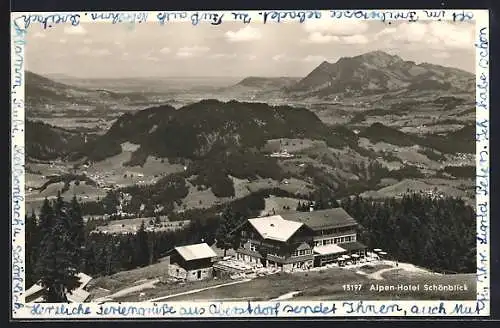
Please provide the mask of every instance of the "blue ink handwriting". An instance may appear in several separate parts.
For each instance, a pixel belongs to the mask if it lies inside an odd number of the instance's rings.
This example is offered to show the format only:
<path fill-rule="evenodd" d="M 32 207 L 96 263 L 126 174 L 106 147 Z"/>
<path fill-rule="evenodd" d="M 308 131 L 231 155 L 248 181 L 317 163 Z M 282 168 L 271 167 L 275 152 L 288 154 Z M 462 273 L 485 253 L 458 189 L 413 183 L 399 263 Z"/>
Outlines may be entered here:
<path fill-rule="evenodd" d="M 351 313 L 364 314 L 383 314 L 403 312 L 403 308 L 399 305 L 395 303 L 391 304 L 384 304 L 378 305 L 368 304 L 364 304 L 362 300 L 357 302 L 343 302 L 342 305 L 346 310 L 346 313 L 351 314 Z"/>
<path fill-rule="evenodd" d="M 467 12 L 463 10 L 460 12 L 453 12 L 452 14 L 452 18 L 454 22 L 459 21 L 457 22 L 469 21 L 473 19 L 474 17 L 473 13 L 471 12 Z"/>
<path fill-rule="evenodd" d="M 439 21 L 441 21 L 445 16 L 445 10 L 424 10 L 425 14 L 426 14 L 427 18 L 436 19 Z"/>
<path fill-rule="evenodd" d="M 249 24 L 251 21 L 251 17 L 248 13 L 238 12 L 232 12 L 233 18 L 234 20 L 243 21 L 244 24 Z"/>
<path fill-rule="evenodd" d="M 480 244 L 488 244 L 488 226 L 487 222 L 488 214 L 488 205 L 486 202 L 478 203 L 478 207 L 476 216 L 479 221 L 480 219 L 480 223 L 479 230 L 477 233 L 477 240 L 478 240 Z"/>
<path fill-rule="evenodd" d="M 303 315 L 312 314 L 317 314 L 317 313 L 326 315 L 329 314 L 335 314 L 336 310 L 336 306 L 334 303 L 330 306 L 325 306 L 322 302 L 318 305 L 313 306 L 309 305 L 288 305 L 288 304 L 283 306 L 282 311 L 286 313 L 303 314 Z"/>
<path fill-rule="evenodd" d="M 389 20 L 407 20 L 410 22 L 416 22 L 419 18 L 416 11 L 367 11 L 359 10 L 355 11 L 347 10 L 330 10 L 330 17 L 336 19 L 350 18 L 363 19 L 373 19 L 378 20 L 382 22 Z"/>
<path fill-rule="evenodd" d="M 24 21 L 24 25 L 23 29 L 25 30 L 29 28 L 32 24 L 39 23 L 42 27 L 44 29 L 50 28 L 58 24 L 70 22 L 74 26 L 78 26 L 80 23 L 80 14 L 72 13 L 59 13 L 55 14 L 46 15 L 37 14 L 27 15 L 23 15 L 18 19 L 22 19 Z"/>
<path fill-rule="evenodd" d="M 155 303 L 150 307 L 137 306 L 131 305 L 100 305 L 96 313 L 98 315 L 109 315 L 132 316 L 137 315 L 144 316 L 147 314 L 151 314 L 160 315 L 164 316 L 170 314 L 175 314 L 177 313 L 176 309 L 172 306 L 168 304 L 164 304 L 159 306 Z"/>
<path fill-rule="evenodd" d="M 274 22 L 279 23 L 285 20 L 297 20 L 301 23 L 304 23 L 308 19 L 321 19 L 321 11 L 265 11 L 263 12 L 259 12 L 259 15 L 263 17 L 263 23 L 265 24 L 270 21 Z"/>
<path fill-rule="evenodd" d="M 479 261 L 477 269 L 477 281 L 480 282 L 484 282 L 488 277 L 488 270 L 486 266 L 488 262 L 488 256 L 482 252 L 479 252 L 478 254 L 480 258 Z"/>
<path fill-rule="evenodd" d="M 410 312 L 413 314 L 423 314 L 421 315 L 428 314 L 434 315 L 437 314 L 447 314 L 446 309 L 443 302 L 440 302 L 439 305 L 430 305 L 432 306 L 426 305 L 412 305 L 410 308 Z"/>
<path fill-rule="evenodd" d="M 81 303 L 77 305 L 65 304 L 64 303 L 56 305 L 51 305 L 47 306 L 42 303 L 36 303 L 31 306 L 30 314 L 39 316 L 47 314 L 50 315 L 86 315 L 91 314 L 91 310 L 89 306 Z"/>
<path fill-rule="evenodd" d="M 138 23 L 146 22 L 148 18 L 148 12 L 106 12 L 98 12 L 96 13 L 85 14 L 88 16 L 94 21 L 110 21 L 114 24 L 119 23 L 133 23 L 131 24 Z"/>
<path fill-rule="evenodd" d="M 192 14 L 191 14 L 190 18 L 192 25 L 197 26 L 200 22 L 204 21 L 208 21 L 213 25 L 221 25 L 224 14 L 205 12 L 196 12 Z"/>
<path fill-rule="evenodd" d="M 183 20 L 187 18 L 188 16 L 187 12 L 161 12 L 157 14 L 157 19 L 160 23 L 160 25 L 164 25 L 166 21 L 167 22 L 179 20 Z"/>

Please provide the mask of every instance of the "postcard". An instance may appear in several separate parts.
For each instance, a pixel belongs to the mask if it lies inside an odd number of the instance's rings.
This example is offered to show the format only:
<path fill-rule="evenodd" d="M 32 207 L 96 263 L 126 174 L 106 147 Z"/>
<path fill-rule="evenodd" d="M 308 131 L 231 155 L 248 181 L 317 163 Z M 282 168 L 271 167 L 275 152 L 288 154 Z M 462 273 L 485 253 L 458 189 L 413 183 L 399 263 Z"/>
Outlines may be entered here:
<path fill-rule="evenodd" d="M 489 18 L 487 10 L 358 10 L 169 11 L 119 12 L 15 12 L 11 14 L 11 276 L 12 319 L 234 319 L 311 317 L 333 319 L 340 317 L 486 317 L 490 312 L 489 85 Z"/>

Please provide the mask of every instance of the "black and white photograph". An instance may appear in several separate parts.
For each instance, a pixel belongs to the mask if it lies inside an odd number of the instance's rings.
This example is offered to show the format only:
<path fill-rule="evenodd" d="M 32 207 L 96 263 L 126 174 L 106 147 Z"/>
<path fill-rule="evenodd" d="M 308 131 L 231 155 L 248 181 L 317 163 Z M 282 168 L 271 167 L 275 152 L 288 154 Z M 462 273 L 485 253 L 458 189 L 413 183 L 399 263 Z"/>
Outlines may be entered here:
<path fill-rule="evenodd" d="M 477 300 L 476 133 L 475 22 L 342 20 L 325 19 L 261 24 L 226 21 L 218 26 L 215 17 L 195 25 L 192 20 L 127 24 L 83 21 L 74 27 L 70 22 L 47 28 L 33 22 L 26 35 L 24 84 L 25 98 L 25 303 L 202 302 L 377 300 Z"/>

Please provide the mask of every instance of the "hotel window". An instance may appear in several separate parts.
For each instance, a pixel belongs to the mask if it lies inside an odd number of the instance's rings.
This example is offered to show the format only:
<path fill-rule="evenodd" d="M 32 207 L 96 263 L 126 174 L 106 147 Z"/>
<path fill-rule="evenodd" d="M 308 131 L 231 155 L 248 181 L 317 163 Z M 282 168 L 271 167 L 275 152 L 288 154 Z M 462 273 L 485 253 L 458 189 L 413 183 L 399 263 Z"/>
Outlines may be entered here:
<path fill-rule="evenodd" d="M 315 241 L 315 246 L 321 246 L 322 245 L 322 241 Z"/>
<path fill-rule="evenodd" d="M 252 243 L 249 243 L 249 249 L 252 251 L 256 251 L 256 245 Z"/>
<path fill-rule="evenodd" d="M 333 240 L 331 239 L 328 239 L 324 240 L 324 242 L 325 246 L 326 245 L 334 243 L 333 242 Z"/>
<path fill-rule="evenodd" d="M 247 233 L 244 229 L 242 232 L 241 230 L 241 235 L 242 237 L 246 237 L 247 235 Z"/>
<path fill-rule="evenodd" d="M 350 242 L 351 240 L 351 236 L 346 236 L 345 238 L 345 242 Z"/>
<path fill-rule="evenodd" d="M 335 244 L 338 244 L 340 242 L 340 238 L 335 238 L 334 241 Z"/>
<path fill-rule="evenodd" d="M 295 257 L 299 255 L 299 253 L 297 250 L 292 253 L 292 257 Z"/>

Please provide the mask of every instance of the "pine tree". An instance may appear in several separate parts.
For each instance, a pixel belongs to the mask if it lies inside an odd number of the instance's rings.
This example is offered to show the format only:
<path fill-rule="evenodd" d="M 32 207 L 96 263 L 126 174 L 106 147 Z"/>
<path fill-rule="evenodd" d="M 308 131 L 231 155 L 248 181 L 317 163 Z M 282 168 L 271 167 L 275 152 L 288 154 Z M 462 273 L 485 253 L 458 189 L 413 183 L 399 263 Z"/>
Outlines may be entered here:
<path fill-rule="evenodd" d="M 74 251 L 74 243 L 72 239 L 70 227 L 70 221 L 64 201 L 59 193 L 53 210 L 44 203 L 40 217 L 44 217 L 44 222 L 53 224 L 52 228 L 48 231 L 48 225 L 44 226 L 44 234 L 41 241 L 37 263 L 37 274 L 40 278 L 40 283 L 44 289 L 44 300 L 51 303 L 60 302 L 67 302 L 66 294 L 78 287 L 79 283 L 76 273 L 78 272 L 73 263 Z M 51 211 L 53 213 L 51 218 Z"/>
<path fill-rule="evenodd" d="M 33 211 L 31 216 L 26 216 L 26 229 L 25 227 L 26 241 L 26 283 L 27 287 L 31 286 L 38 280 L 35 273 L 35 264 L 37 256 L 39 240 L 38 241 L 39 236 L 38 231 L 37 220 L 36 216 Z"/>
<path fill-rule="evenodd" d="M 144 266 L 148 264 L 149 260 L 149 252 L 148 235 L 146 231 L 145 230 L 145 226 L 144 221 L 142 221 L 136 235 L 136 265 L 139 266 Z"/>
<path fill-rule="evenodd" d="M 224 250 L 224 257 L 227 253 L 227 250 L 235 247 L 235 239 L 236 237 L 233 231 L 239 223 L 239 218 L 229 207 L 224 210 L 221 218 L 219 226 L 216 232 L 216 246 Z"/>
<path fill-rule="evenodd" d="M 39 230 L 41 238 L 42 240 L 47 234 L 48 236 L 51 232 L 55 222 L 53 209 L 50 203 L 46 197 L 45 199 L 42 206 L 40 211 L 39 224 Z"/>
<path fill-rule="evenodd" d="M 80 206 L 75 195 L 72 199 L 69 208 L 68 212 L 69 216 L 69 225 L 72 239 L 74 243 L 72 252 L 74 253 L 73 260 L 73 264 L 75 267 L 80 269 L 82 267 L 82 263 L 81 258 L 82 258 L 85 239 L 85 226 L 82 215 L 82 211 Z"/>

